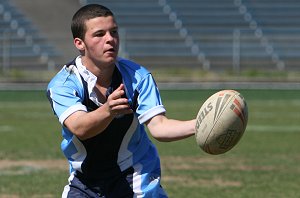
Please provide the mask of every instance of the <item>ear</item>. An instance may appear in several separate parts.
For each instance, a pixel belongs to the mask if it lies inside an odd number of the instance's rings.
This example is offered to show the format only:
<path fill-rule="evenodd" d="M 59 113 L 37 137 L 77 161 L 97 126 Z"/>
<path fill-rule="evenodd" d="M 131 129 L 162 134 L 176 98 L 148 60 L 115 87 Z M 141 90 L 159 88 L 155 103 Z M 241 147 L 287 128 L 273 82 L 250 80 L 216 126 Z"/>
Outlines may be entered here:
<path fill-rule="evenodd" d="M 84 41 L 79 38 L 75 38 L 73 42 L 74 42 L 75 47 L 80 51 L 84 51 L 85 49 L 85 45 Z"/>

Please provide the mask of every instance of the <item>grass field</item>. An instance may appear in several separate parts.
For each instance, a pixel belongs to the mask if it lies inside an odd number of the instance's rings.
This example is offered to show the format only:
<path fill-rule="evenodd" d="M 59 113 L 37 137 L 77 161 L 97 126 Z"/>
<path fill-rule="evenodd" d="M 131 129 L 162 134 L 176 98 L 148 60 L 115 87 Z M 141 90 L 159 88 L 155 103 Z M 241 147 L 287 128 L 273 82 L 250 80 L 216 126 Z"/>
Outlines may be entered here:
<path fill-rule="evenodd" d="M 300 183 L 300 91 L 268 90 L 240 90 L 247 100 L 249 109 L 249 120 L 247 130 L 238 145 L 226 154 L 214 156 L 206 154 L 197 147 L 194 138 L 170 143 L 159 143 L 154 141 L 158 148 L 161 156 L 163 185 L 171 198 L 179 198 L 186 197 L 190 198 L 213 197 L 236 198 L 270 198 L 292 198 L 300 197 L 299 187 Z M 60 127 L 50 108 L 43 91 L 0 91 L 0 198 L 34 197 L 41 198 L 60 197 L 63 187 L 67 182 L 68 172 L 67 165 L 60 151 Z M 217 90 L 195 90 L 193 91 L 161 91 L 162 97 L 169 117 L 181 119 L 190 119 L 195 117 L 202 102 Z"/>

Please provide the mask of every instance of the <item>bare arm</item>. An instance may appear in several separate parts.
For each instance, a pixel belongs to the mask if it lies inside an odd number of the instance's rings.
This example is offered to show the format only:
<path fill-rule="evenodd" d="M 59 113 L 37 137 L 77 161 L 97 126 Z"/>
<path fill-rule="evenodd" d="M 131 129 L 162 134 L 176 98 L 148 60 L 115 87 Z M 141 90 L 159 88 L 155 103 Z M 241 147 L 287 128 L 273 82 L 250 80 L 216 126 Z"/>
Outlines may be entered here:
<path fill-rule="evenodd" d="M 114 118 L 116 116 L 122 114 L 128 114 L 132 112 L 128 103 L 128 99 L 121 97 L 124 93 L 124 86 L 122 83 L 119 88 L 114 91 L 108 98 L 105 104 L 95 110 L 91 112 L 78 111 L 72 114 L 64 121 L 64 125 L 75 135 L 80 139 L 84 140 L 92 137 L 104 131 L 106 128 Z"/>
<path fill-rule="evenodd" d="M 196 121 L 195 119 L 186 121 L 182 121 L 178 120 L 170 119 L 163 115 L 157 115 L 148 121 L 146 124 L 152 136 L 159 141 L 164 142 L 174 141 L 183 139 L 191 136 L 195 134 L 195 125 Z"/>

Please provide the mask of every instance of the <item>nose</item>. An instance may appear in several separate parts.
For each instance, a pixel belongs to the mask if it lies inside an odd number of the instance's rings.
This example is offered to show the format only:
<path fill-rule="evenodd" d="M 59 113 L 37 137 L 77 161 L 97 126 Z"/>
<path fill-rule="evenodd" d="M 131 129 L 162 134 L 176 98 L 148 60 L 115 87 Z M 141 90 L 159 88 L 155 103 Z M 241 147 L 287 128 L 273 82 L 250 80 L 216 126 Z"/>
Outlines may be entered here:
<path fill-rule="evenodd" d="M 107 32 L 106 35 L 106 40 L 108 41 L 112 41 L 114 39 L 113 35 L 109 32 Z"/>

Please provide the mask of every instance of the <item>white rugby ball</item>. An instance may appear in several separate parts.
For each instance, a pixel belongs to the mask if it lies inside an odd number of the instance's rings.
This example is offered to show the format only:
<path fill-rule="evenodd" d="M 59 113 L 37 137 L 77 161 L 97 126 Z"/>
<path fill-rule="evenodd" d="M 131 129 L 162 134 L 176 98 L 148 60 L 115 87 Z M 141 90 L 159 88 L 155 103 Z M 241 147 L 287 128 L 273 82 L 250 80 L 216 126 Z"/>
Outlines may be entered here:
<path fill-rule="evenodd" d="M 234 147 L 238 143 L 240 139 L 243 135 L 247 125 L 248 119 L 248 110 L 246 102 L 243 96 L 238 92 L 234 90 L 223 90 L 214 94 L 207 99 L 201 107 L 197 115 L 196 120 L 196 127 L 195 125 L 196 132 L 195 136 L 197 144 L 207 153 L 216 155 L 224 153 L 228 151 Z"/>

